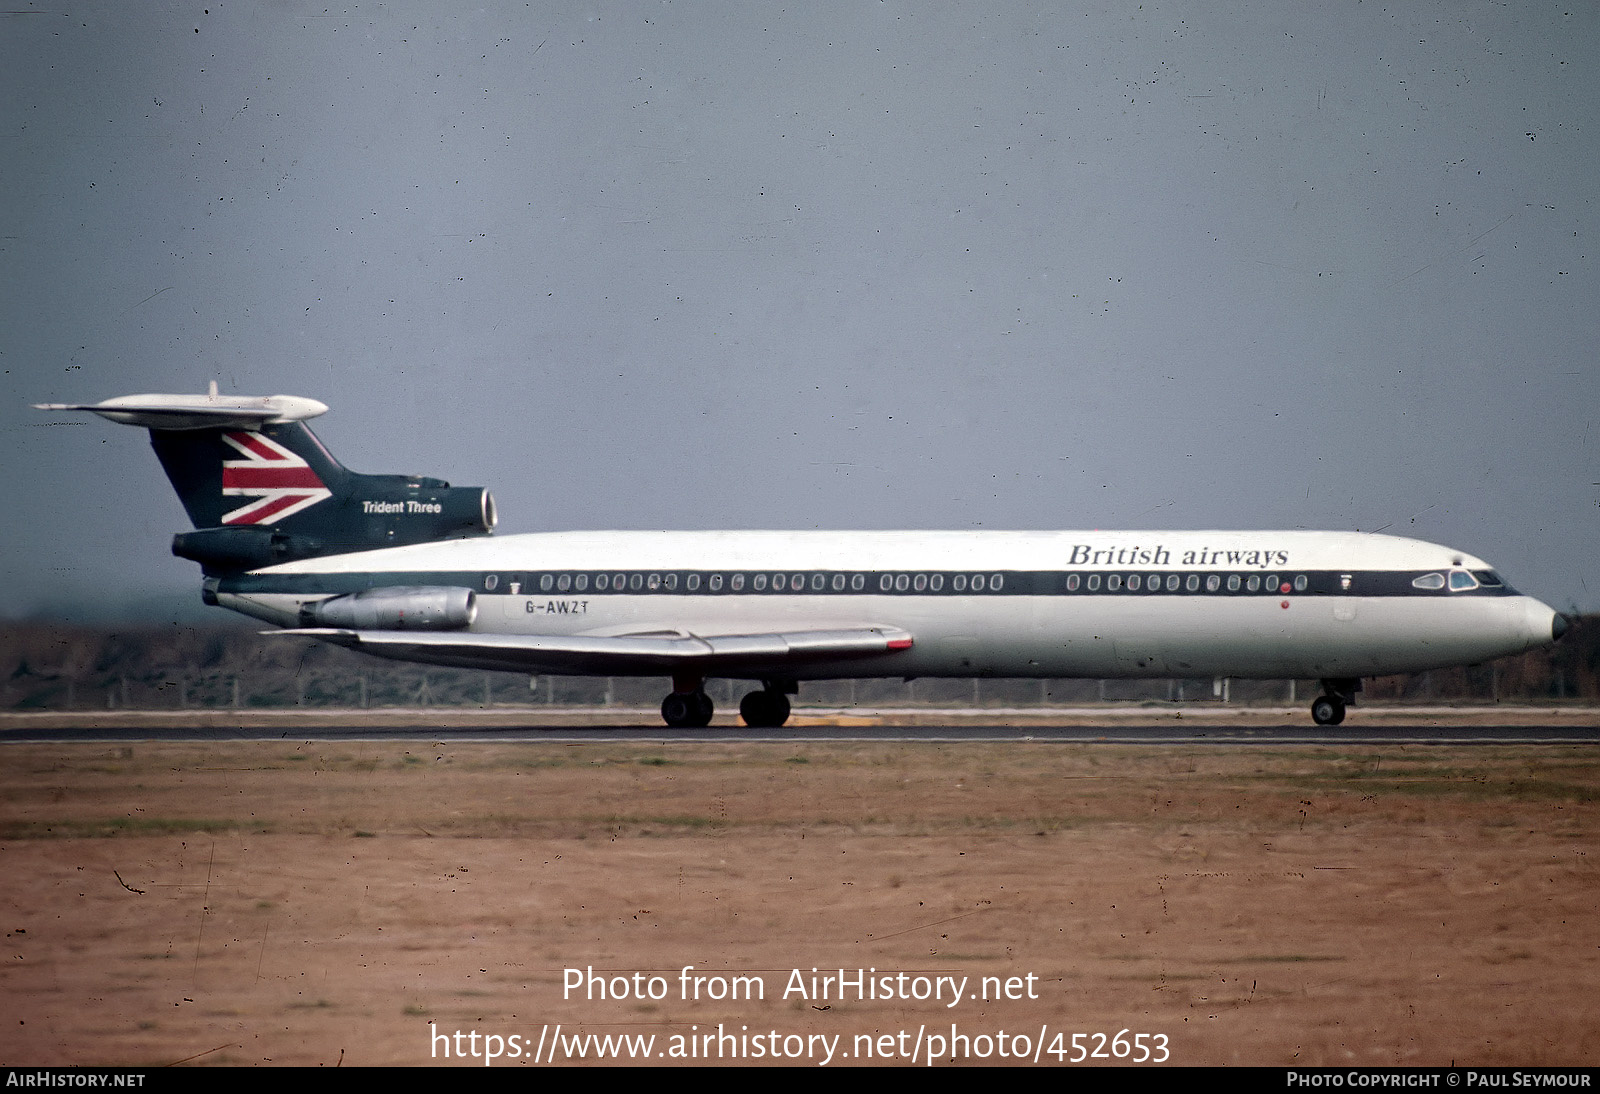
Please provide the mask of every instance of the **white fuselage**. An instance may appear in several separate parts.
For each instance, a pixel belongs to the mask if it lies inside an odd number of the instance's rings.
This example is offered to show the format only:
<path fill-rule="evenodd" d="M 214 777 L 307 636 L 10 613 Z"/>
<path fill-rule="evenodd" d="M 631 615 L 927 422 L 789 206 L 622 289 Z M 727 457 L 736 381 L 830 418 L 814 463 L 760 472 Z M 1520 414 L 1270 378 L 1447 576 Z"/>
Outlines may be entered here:
<path fill-rule="evenodd" d="M 1396 537 L 1344 532 L 571 532 L 466 539 L 352 553 L 289 563 L 221 581 L 217 603 L 281 625 L 295 626 L 303 604 L 382 585 L 466 587 L 475 591 L 476 612 L 467 634 L 610 636 L 663 633 L 708 636 L 871 627 L 899 628 L 915 638 L 911 646 L 880 657 L 804 663 L 785 675 L 799 680 L 847 676 L 930 676 L 1354 678 L 1478 662 L 1551 643 L 1557 616 L 1548 606 L 1498 584 L 1487 563 L 1447 547 Z"/>

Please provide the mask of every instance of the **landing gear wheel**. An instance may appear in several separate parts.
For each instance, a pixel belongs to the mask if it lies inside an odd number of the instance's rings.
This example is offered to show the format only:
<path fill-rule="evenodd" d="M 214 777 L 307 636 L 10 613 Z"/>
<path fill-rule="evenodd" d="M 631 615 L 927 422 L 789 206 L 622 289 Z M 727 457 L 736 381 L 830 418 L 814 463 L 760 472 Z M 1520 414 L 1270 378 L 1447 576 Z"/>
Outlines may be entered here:
<path fill-rule="evenodd" d="M 768 689 L 749 692 L 740 702 L 740 716 L 747 726 L 754 728 L 774 728 L 782 726 L 790 715 L 791 705 L 786 695 L 780 691 Z"/>
<path fill-rule="evenodd" d="M 661 704 L 661 714 L 667 725 L 673 728 L 703 728 L 711 722 L 714 711 L 714 703 L 704 691 L 684 692 L 675 691 L 668 694 Z"/>
<path fill-rule="evenodd" d="M 1343 699 L 1335 696 L 1324 695 L 1317 698 L 1312 704 L 1311 711 L 1314 722 L 1320 726 L 1329 726 L 1338 725 L 1343 722 L 1346 711 L 1346 705 Z"/>

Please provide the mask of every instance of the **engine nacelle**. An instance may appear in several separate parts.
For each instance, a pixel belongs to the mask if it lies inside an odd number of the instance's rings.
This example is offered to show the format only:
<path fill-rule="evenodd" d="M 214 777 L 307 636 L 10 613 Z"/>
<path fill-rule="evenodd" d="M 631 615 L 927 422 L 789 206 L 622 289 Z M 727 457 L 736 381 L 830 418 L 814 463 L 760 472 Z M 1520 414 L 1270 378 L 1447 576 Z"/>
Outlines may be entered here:
<path fill-rule="evenodd" d="M 349 504 L 361 522 L 362 536 L 370 543 L 393 545 L 491 534 L 498 518 L 493 498 L 488 489 L 477 487 L 452 487 L 445 481 L 430 478 L 369 475 L 351 477 L 356 486 Z"/>
<path fill-rule="evenodd" d="M 472 590 L 455 587 L 397 587 L 378 588 L 335 597 L 304 605 L 300 611 L 301 626 L 321 626 L 360 630 L 455 630 L 470 626 L 476 617 L 476 597 Z"/>
<path fill-rule="evenodd" d="M 250 525 L 210 528 L 175 534 L 171 549 L 175 556 L 199 562 L 205 567 L 207 573 L 250 570 L 325 554 L 326 546 L 320 539 L 303 535 L 293 535 L 269 528 Z"/>

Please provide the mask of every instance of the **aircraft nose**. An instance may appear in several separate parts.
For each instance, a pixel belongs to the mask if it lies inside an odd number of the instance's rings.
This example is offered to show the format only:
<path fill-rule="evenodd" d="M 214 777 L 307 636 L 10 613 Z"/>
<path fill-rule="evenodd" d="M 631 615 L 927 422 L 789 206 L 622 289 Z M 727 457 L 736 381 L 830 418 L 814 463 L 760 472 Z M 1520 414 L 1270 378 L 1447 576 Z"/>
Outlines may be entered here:
<path fill-rule="evenodd" d="M 1562 615 L 1534 597 L 1521 596 L 1521 611 L 1512 608 L 1513 627 L 1520 631 L 1523 649 L 1531 649 L 1550 645 L 1559 639 L 1568 628 L 1569 623 Z"/>

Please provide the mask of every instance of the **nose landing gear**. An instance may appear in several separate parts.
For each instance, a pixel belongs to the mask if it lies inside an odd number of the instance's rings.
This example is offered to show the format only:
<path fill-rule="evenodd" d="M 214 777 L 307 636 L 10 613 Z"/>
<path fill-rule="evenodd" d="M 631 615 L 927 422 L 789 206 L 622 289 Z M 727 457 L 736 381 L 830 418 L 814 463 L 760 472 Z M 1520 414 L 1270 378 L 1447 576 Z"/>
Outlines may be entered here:
<path fill-rule="evenodd" d="M 1361 679 L 1339 678 L 1322 680 L 1324 693 L 1312 703 L 1311 712 L 1314 722 L 1320 726 L 1340 725 L 1345 717 L 1347 705 L 1354 703 L 1356 694 L 1361 690 Z"/>

